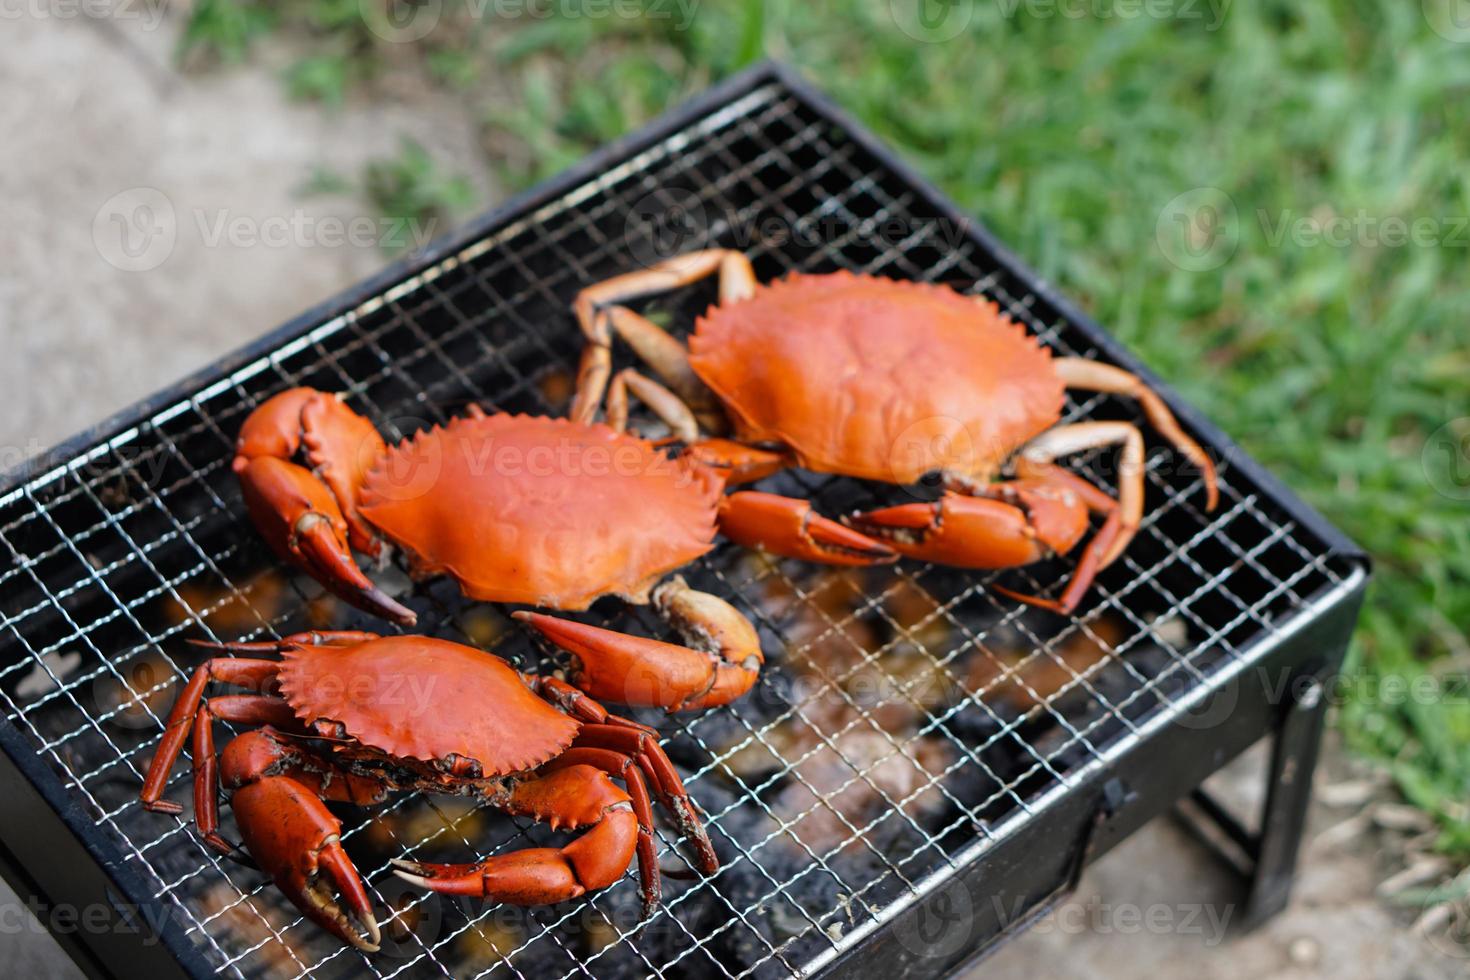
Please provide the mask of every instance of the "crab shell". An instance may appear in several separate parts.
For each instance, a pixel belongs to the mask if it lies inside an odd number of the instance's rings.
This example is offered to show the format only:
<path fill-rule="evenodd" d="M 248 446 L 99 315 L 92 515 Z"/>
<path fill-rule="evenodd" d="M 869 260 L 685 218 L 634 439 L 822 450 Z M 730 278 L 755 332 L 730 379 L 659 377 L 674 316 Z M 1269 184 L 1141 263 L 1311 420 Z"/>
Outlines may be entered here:
<path fill-rule="evenodd" d="M 434 762 L 457 757 L 477 760 L 485 777 L 530 771 L 564 752 L 580 729 L 578 722 L 535 695 L 511 668 L 496 657 L 451 642 L 419 636 L 393 636 L 350 647 L 316 646 L 285 649 L 278 676 L 282 695 L 302 722 L 337 721 L 351 738 L 390 757 Z"/>
<path fill-rule="evenodd" d="M 465 417 L 421 433 L 388 450 L 364 476 L 358 499 L 361 514 L 406 553 L 411 572 L 418 578 L 444 573 L 457 579 L 464 593 L 475 600 L 532 604 L 566 610 L 583 609 L 600 595 L 616 594 L 635 602 L 645 602 L 650 588 L 670 572 L 708 552 L 713 544 L 723 479 L 710 468 L 660 452 L 644 440 L 605 427 L 521 414 Z"/>
<path fill-rule="evenodd" d="M 713 308 L 699 319 L 689 342 L 691 368 L 724 402 L 741 441 L 782 444 L 808 469 L 903 484 L 935 471 L 989 477 L 1012 452 L 1061 419 L 1065 386 L 1052 367 L 1050 351 L 990 302 L 961 295 L 945 287 L 845 273 L 792 276 L 760 288 L 749 299 Z"/>

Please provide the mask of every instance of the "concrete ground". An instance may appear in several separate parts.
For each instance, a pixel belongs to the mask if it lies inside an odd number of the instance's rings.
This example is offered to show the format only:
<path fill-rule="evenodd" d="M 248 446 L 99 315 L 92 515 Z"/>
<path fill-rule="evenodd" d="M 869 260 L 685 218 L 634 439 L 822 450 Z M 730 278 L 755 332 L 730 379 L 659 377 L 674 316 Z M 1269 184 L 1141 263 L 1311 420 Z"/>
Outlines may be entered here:
<path fill-rule="evenodd" d="M 28 4 L 22 17 L 6 19 L 0 107 L 0 168 L 7 192 L 0 196 L 0 350 L 0 387 L 17 395 L 0 415 L 0 466 L 13 465 L 207 362 L 376 269 L 387 260 L 376 244 L 335 243 L 332 219 L 350 219 L 356 206 L 349 198 L 302 198 L 297 191 L 317 164 L 354 175 L 365 161 L 392 153 L 401 134 L 413 135 L 452 171 L 470 175 L 490 198 L 473 126 L 453 102 L 410 87 L 383 104 L 352 104 L 333 112 L 287 102 L 269 53 L 248 66 L 186 79 L 170 68 L 175 25 L 45 16 Z M 1219 931 L 1229 898 L 1211 867 L 1174 827 L 1160 822 L 1122 846 L 1087 875 L 1075 901 L 972 972 L 978 978 L 1192 976 L 1194 980 L 1246 976 L 1432 980 L 1470 974 L 1470 962 L 1443 955 L 1405 929 L 1412 916 L 1388 909 L 1374 893 L 1388 871 L 1373 834 L 1333 833 L 1309 847 L 1293 908 L 1253 935 L 1223 938 Z M 61 978 L 79 975 L 46 934 L 32 926 L 0 931 L 0 954 L 8 975 Z M 1352 814 L 1319 806 L 1311 824 L 1314 836 Z M 0 908 L 15 908 L 15 896 L 3 888 Z M 1248 795 L 1253 781 L 1239 778 L 1235 795 Z"/>

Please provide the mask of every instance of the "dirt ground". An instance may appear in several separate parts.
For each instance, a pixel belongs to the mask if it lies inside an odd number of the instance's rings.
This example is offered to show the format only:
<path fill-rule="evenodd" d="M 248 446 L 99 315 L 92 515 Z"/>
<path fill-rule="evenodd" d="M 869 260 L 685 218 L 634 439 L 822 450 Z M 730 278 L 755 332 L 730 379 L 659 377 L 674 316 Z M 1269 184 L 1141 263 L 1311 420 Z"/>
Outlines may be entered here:
<path fill-rule="evenodd" d="M 286 102 L 270 53 L 250 66 L 184 79 L 171 70 L 172 26 L 26 15 L 9 21 L 0 71 L 1 174 L 0 217 L 8 233 L 0 238 L 0 387 L 20 395 L 0 417 L 0 466 L 13 465 L 206 363 L 378 268 L 387 260 L 379 247 L 330 241 L 331 220 L 354 215 L 349 198 L 300 197 L 298 191 L 316 164 L 354 175 L 366 160 L 391 153 L 402 133 L 416 138 L 452 171 L 467 174 L 490 196 L 471 124 L 450 101 L 411 91 L 392 105 L 351 104 L 333 112 Z M 1290 910 L 1249 936 L 1222 933 L 1231 899 L 1222 879 L 1189 840 L 1169 823 L 1156 823 L 1116 850 L 1086 876 L 1076 900 L 973 971 L 975 978 L 1191 976 L 1196 980 L 1246 976 L 1356 980 L 1433 980 L 1470 975 L 1470 961 L 1446 956 L 1407 931 L 1412 914 L 1390 909 L 1374 893 L 1388 868 L 1371 829 L 1354 835 L 1331 829 L 1353 811 L 1317 806 L 1295 901 Z M 28 926 L 0 936 L 9 974 L 36 978 L 80 975 L 43 931 Z M 1234 773 L 1232 796 L 1249 798 L 1253 760 Z M 1341 757 L 1329 750 L 1329 780 L 1345 771 Z M 285 225 L 285 239 L 263 240 Z M 17 900 L 4 888 L 0 908 Z"/>

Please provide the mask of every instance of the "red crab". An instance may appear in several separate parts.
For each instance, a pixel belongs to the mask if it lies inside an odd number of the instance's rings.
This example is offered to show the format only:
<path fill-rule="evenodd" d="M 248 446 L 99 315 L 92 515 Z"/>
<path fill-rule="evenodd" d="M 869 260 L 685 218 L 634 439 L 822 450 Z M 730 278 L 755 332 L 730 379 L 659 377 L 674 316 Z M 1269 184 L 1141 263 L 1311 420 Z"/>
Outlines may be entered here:
<path fill-rule="evenodd" d="M 194 805 L 198 829 L 208 844 L 226 856 L 249 855 L 307 917 L 360 950 L 375 951 L 381 938 L 366 890 L 340 841 L 341 826 L 323 800 L 372 805 L 401 790 L 473 797 L 499 809 L 568 830 L 588 831 L 562 848 L 520 849 L 461 866 L 394 861 L 399 876 L 431 890 L 524 905 L 556 903 L 614 883 L 637 855 L 644 916 L 653 911 L 661 892 L 652 836 L 651 799 L 657 798 L 697 849 L 699 870 L 711 875 L 719 863 L 675 770 L 651 729 L 609 713 L 595 701 L 557 679 L 519 673 L 493 655 L 447 641 L 412 635 L 384 637 L 362 632 L 310 632 L 262 643 L 200 644 L 218 651 L 280 654 L 280 660 L 215 657 L 200 665 L 176 701 L 140 795 L 145 808 L 175 814 L 182 808 L 161 798 L 172 765 L 193 728 Z M 226 787 L 243 842 L 238 846 L 219 834 L 218 795 Z M 266 726 L 234 737 L 216 760 L 212 724 L 214 720 Z M 212 680 L 266 693 L 203 696 Z"/>
<path fill-rule="evenodd" d="M 686 638 L 687 648 L 524 611 L 517 615 L 578 658 L 573 683 L 598 699 L 680 711 L 722 704 L 740 696 L 754 683 L 763 662 L 757 635 L 746 619 L 728 603 L 666 575 L 713 548 L 724 475 L 694 458 L 672 457 L 643 440 L 602 425 L 523 415 L 487 414 L 472 405 L 466 416 L 415 435 L 390 449 L 369 422 L 334 396 L 307 387 L 280 392 L 257 408 L 241 426 L 234 465 L 251 518 L 273 549 L 350 603 L 406 626 L 416 615 L 377 588 L 354 561 L 352 549 L 382 560 L 385 539 L 401 550 L 414 577 L 448 574 L 470 598 L 578 611 L 606 593 L 653 606 Z M 809 538 L 835 560 L 867 560 L 867 554 L 894 557 L 892 550 L 832 520 L 812 519 Z M 739 494 L 729 515 L 757 521 L 764 494 Z"/>
<path fill-rule="evenodd" d="M 587 338 L 571 416 L 576 422 L 592 422 L 606 391 L 608 420 L 616 429 L 625 425 L 629 392 L 642 398 L 698 460 L 727 468 L 732 482 L 763 476 L 786 465 L 903 485 L 938 472 L 947 491 L 937 502 L 911 503 L 848 517 L 849 525 L 915 558 L 975 569 L 1016 567 L 1070 551 L 1088 531 L 1091 511 L 1105 516 L 1060 599 L 1010 596 L 1062 612 L 1073 611 L 1097 573 L 1125 551 L 1143 512 L 1144 441 L 1132 423 L 1095 421 L 1058 427 L 1067 387 L 1136 398 L 1149 421 L 1202 472 L 1210 510 L 1217 504 L 1216 470 L 1203 449 L 1184 433 L 1165 404 L 1133 374 L 1092 360 L 1057 357 L 989 301 L 940 286 L 854 274 L 796 275 L 761 286 L 743 253 L 717 249 L 688 254 L 588 287 L 577 296 L 573 309 Z M 722 515 L 721 531 L 736 541 L 796 558 L 824 560 L 798 532 L 811 520 L 809 502 L 766 495 Z M 695 324 L 687 347 L 621 302 L 686 285 L 711 274 L 719 277 L 719 300 Z M 1107 445 L 1121 445 L 1118 500 L 1054 463 L 1060 456 Z M 665 384 L 628 369 L 610 377 L 613 337 L 622 337 Z M 702 427 L 735 439 L 700 439 Z"/>

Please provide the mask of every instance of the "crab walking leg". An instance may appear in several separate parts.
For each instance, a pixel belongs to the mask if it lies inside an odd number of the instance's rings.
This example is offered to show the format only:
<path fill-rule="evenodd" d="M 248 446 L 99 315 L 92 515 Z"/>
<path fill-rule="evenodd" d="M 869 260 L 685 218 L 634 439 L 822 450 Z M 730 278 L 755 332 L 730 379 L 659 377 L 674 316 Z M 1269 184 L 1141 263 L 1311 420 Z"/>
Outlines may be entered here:
<path fill-rule="evenodd" d="M 638 822 L 638 835 L 636 853 L 639 871 L 642 919 L 650 917 L 657 905 L 661 890 L 660 873 L 654 844 L 652 806 L 649 791 L 637 762 L 625 755 L 606 749 L 574 747 L 542 768 L 543 774 L 578 765 L 588 765 L 623 781 Z"/>
<path fill-rule="evenodd" d="M 689 838 L 699 857 L 699 867 L 706 874 L 713 874 L 719 867 L 718 857 L 677 771 L 660 744 L 658 733 L 644 725 L 610 713 L 598 702 L 565 682 L 552 676 L 522 674 L 533 690 L 561 706 L 563 710 L 586 723 L 574 745 L 581 745 L 586 738 L 596 739 L 601 746 L 607 743 L 606 730 L 627 736 L 617 743 L 617 751 L 634 759 L 651 788 L 682 834 Z"/>
<path fill-rule="evenodd" d="M 1089 422 L 1055 428 L 1042 434 L 1023 447 L 1019 454 L 1023 465 L 1050 464 L 1057 458 L 1086 450 L 1114 445 L 1122 445 L 1119 461 L 1117 509 L 1120 521 L 1115 540 L 1102 556 L 1100 569 L 1108 567 L 1126 550 L 1141 522 L 1144 504 L 1145 453 L 1143 437 L 1136 425 L 1119 422 Z"/>
<path fill-rule="evenodd" d="M 206 700 L 197 710 L 193 727 L 194 805 L 197 827 L 205 842 L 225 856 L 234 857 L 239 848 L 219 834 L 218 800 L 220 783 L 213 733 L 213 722 L 217 720 L 253 724 L 265 724 L 283 727 L 299 727 L 289 704 L 279 699 L 263 695 L 226 695 Z"/>
<path fill-rule="evenodd" d="M 253 641 L 228 641 L 220 642 L 191 639 L 186 642 L 198 648 L 231 653 L 281 653 L 288 649 L 318 646 L 354 646 L 381 638 L 379 634 L 366 631 L 352 630 L 339 630 L 323 631 L 313 630 L 288 635 L 279 640 Z"/>
<path fill-rule="evenodd" d="M 659 797 L 681 834 L 688 838 L 697 855 L 696 865 L 703 874 L 712 875 L 719 870 L 719 859 L 703 825 L 695 814 L 691 801 L 671 763 L 667 758 L 654 735 L 633 729 L 625 720 L 609 715 L 609 724 L 584 726 L 573 745 L 610 750 L 634 759 L 651 780 Z"/>
<path fill-rule="evenodd" d="M 572 305 L 587 342 L 578 371 L 577 392 L 571 412 L 572 420 L 588 424 L 595 418 L 611 373 L 611 347 L 614 331 L 625 337 L 659 376 L 702 410 L 709 393 L 695 394 L 704 389 L 689 367 L 682 345 L 670 337 L 668 343 L 658 340 L 652 330 L 660 332 L 655 324 L 615 304 L 688 285 L 710 275 L 719 275 L 719 304 L 724 305 L 751 296 L 757 284 L 749 259 L 737 250 L 713 249 L 677 256 L 646 269 L 617 276 L 581 290 Z"/>
<path fill-rule="evenodd" d="M 592 828 L 564 847 L 528 849 L 497 855 L 471 864 L 435 864 L 393 860 L 398 876 L 420 887 L 448 894 L 478 897 L 519 905 L 552 904 L 612 885 L 626 870 L 636 854 L 640 822 L 628 794 L 614 784 L 607 773 L 588 765 L 575 765 L 517 782 L 504 808 L 507 812 L 546 822 L 563 829 Z M 657 903 L 658 882 L 645 880 L 641 883 L 645 908 Z"/>
<path fill-rule="evenodd" d="M 715 469 L 724 475 L 727 486 L 753 482 L 774 474 L 790 466 L 790 457 L 779 451 L 760 448 L 721 438 L 705 438 L 687 445 L 684 451 L 686 455 L 702 465 Z"/>
<path fill-rule="evenodd" d="M 616 374 L 608 390 L 606 402 L 606 423 L 620 433 L 627 430 L 630 395 L 638 397 L 669 427 L 672 435 L 660 443 L 676 442 L 685 444 L 685 454 L 697 462 L 720 472 L 728 485 L 756 481 L 788 467 L 790 461 L 785 454 L 719 438 L 700 439 L 699 421 L 690 406 L 670 389 L 630 368 Z M 841 532 L 851 538 L 853 533 L 839 527 Z"/>
<path fill-rule="evenodd" d="M 214 680 L 260 691 L 276 677 L 280 665 L 277 661 L 224 658 L 212 658 L 199 666 L 175 702 L 165 727 L 164 735 L 150 765 L 140 797 L 145 808 L 152 811 L 176 814 L 183 811 L 177 803 L 160 799 L 170 771 L 177 760 L 203 701 L 203 693 L 209 683 Z"/>
<path fill-rule="evenodd" d="M 1052 363 L 1058 375 L 1068 387 L 1131 397 L 1137 401 L 1153 427 L 1201 471 L 1206 488 L 1208 510 L 1213 511 L 1218 503 L 1218 483 L 1215 465 L 1203 448 L 1184 432 L 1165 403 L 1135 375 L 1111 365 L 1078 358 L 1057 358 Z"/>
<path fill-rule="evenodd" d="M 606 423 L 617 432 L 624 432 L 627 427 L 630 392 L 646 404 L 669 428 L 674 438 L 686 443 L 693 443 L 699 439 L 699 427 L 692 411 L 673 391 L 630 368 L 620 371 L 613 379 L 607 393 L 606 406 Z"/>
<path fill-rule="evenodd" d="M 687 405 L 706 432 L 724 432 L 728 426 L 723 409 L 718 399 L 694 372 L 688 361 L 688 351 L 684 343 L 654 322 L 626 307 L 616 305 L 605 308 L 604 313 L 612 334 L 626 341 L 638 359 L 647 366 Z"/>
<path fill-rule="evenodd" d="M 691 710 L 725 704 L 744 694 L 757 681 L 764 660 L 754 628 L 737 610 L 719 598 L 689 588 L 678 576 L 660 585 L 654 592 L 654 605 L 691 646 L 682 646 L 625 634 L 529 611 L 518 611 L 513 615 L 577 658 L 579 664 L 571 679 L 574 685 L 598 700 L 676 711 Z"/>

